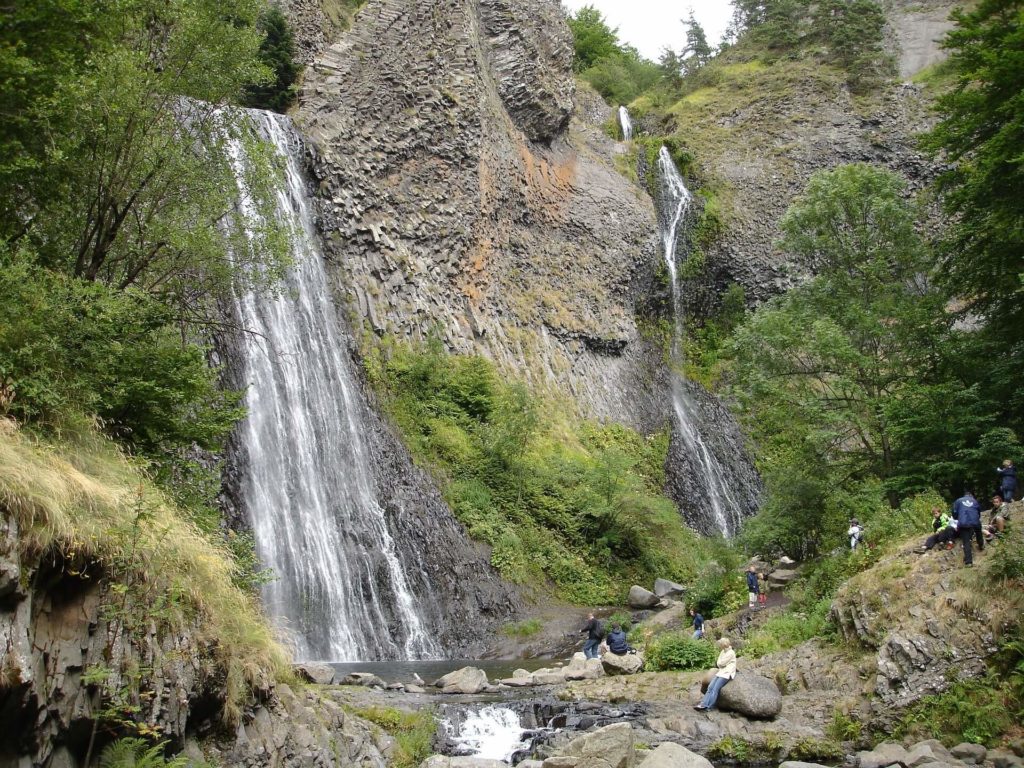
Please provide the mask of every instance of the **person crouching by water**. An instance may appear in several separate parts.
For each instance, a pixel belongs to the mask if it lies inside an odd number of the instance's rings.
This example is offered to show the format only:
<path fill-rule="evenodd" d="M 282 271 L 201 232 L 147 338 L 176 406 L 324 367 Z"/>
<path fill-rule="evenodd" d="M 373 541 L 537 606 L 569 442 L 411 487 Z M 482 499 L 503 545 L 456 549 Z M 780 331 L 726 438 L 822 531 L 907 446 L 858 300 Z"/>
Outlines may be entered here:
<path fill-rule="evenodd" d="M 721 650 L 716 662 L 717 673 L 709 685 L 701 702 L 693 708 L 699 711 L 713 709 L 717 702 L 721 689 L 731 680 L 735 678 L 737 662 L 735 651 L 732 649 L 730 640 L 723 637 L 717 641 L 717 647 Z"/>
<path fill-rule="evenodd" d="M 592 611 L 588 616 L 588 620 L 581 631 L 581 633 L 587 633 L 587 639 L 583 647 L 583 651 L 587 659 L 595 658 L 599 657 L 598 649 L 604 636 L 601 622 L 596 619 Z"/>
<path fill-rule="evenodd" d="M 626 634 L 619 623 L 614 623 L 606 639 L 609 652 L 616 655 L 625 655 L 634 651 L 634 650 L 628 643 Z"/>

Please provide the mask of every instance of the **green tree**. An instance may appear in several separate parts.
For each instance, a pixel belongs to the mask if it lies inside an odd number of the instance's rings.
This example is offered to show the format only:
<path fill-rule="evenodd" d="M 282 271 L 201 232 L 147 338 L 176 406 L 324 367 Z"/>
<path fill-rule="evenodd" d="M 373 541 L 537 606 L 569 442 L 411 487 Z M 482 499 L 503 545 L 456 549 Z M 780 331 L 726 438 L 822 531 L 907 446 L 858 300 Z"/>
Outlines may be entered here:
<path fill-rule="evenodd" d="M 782 220 L 783 247 L 800 258 L 817 275 L 755 313 L 737 330 L 731 347 L 736 360 L 737 394 L 753 415 L 750 424 L 770 455 L 792 452 L 791 445 L 802 445 L 796 455 L 804 463 L 812 455 L 819 466 L 826 468 L 832 484 L 876 478 L 889 482 L 898 472 L 890 407 L 934 369 L 939 347 L 948 330 L 943 296 L 929 284 L 930 254 L 915 227 L 915 211 L 903 197 L 904 183 L 889 171 L 865 165 L 851 165 L 816 174 Z M 888 486 L 889 504 L 897 506 L 898 492 Z"/>
<path fill-rule="evenodd" d="M 617 55 L 621 52 L 616 29 L 609 27 L 602 14 L 594 7 L 589 5 L 581 8 L 567 20 L 573 34 L 575 51 L 574 71 L 582 72 L 592 67 L 603 59 Z"/>
<path fill-rule="evenodd" d="M 815 8 L 811 30 L 828 46 L 830 60 L 848 71 L 850 86 L 861 87 L 891 70 L 891 63 L 883 50 L 883 36 L 886 18 L 881 6 L 874 0 L 822 0 Z"/>
<path fill-rule="evenodd" d="M 1021 296 L 1024 263 L 1024 97 L 1024 2 L 1009 0 L 983 0 L 970 11 L 958 9 L 951 15 L 956 25 L 943 42 L 950 53 L 949 65 L 956 76 L 956 86 L 937 101 L 941 119 L 924 143 L 935 153 L 941 153 L 949 165 L 938 181 L 947 212 L 954 218 L 942 261 L 944 281 L 951 292 L 966 302 L 966 309 L 986 319 L 993 335 L 1001 341 L 1000 357 L 1011 357 L 1018 372 L 1024 358 L 1024 303 Z M 1006 397 L 1017 388 L 1006 382 Z"/>
<path fill-rule="evenodd" d="M 260 46 L 259 55 L 261 60 L 273 74 L 273 81 L 251 85 L 246 89 L 245 102 L 248 106 L 268 109 L 282 113 L 286 112 L 295 99 L 296 93 L 295 84 L 300 69 L 295 60 L 296 55 L 292 30 L 284 14 L 278 6 L 273 5 L 260 16 L 259 27 L 265 36 Z"/>
<path fill-rule="evenodd" d="M 712 58 L 713 50 L 707 40 L 706 33 L 695 17 L 691 9 L 689 17 L 683 22 L 686 27 L 686 44 L 683 50 L 683 56 L 686 63 L 686 69 L 688 73 L 694 72 L 701 68 Z"/>

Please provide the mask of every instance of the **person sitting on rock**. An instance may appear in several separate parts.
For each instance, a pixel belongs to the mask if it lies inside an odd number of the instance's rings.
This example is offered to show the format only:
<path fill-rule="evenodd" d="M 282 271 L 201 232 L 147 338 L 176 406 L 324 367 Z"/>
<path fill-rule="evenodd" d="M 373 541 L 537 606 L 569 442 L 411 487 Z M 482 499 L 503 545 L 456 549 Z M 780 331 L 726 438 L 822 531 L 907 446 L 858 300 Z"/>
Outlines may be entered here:
<path fill-rule="evenodd" d="M 992 507 L 990 511 L 990 518 L 989 523 L 984 529 L 984 533 L 987 539 L 1001 535 L 1005 530 L 1006 523 L 1009 518 L 1007 505 L 1000 494 L 995 494 L 992 499 Z"/>
<path fill-rule="evenodd" d="M 1012 460 L 1007 459 L 1003 461 L 1002 466 L 996 468 L 997 473 L 1000 477 L 1000 494 L 1003 501 L 1008 504 L 1013 503 L 1015 493 L 1017 485 L 1016 470 Z"/>
<path fill-rule="evenodd" d="M 758 596 L 760 592 L 758 580 L 758 574 L 754 565 L 750 565 L 746 574 L 746 581 L 748 589 L 748 597 L 749 609 L 753 610 L 757 610 L 758 606 Z"/>
<path fill-rule="evenodd" d="M 606 640 L 609 652 L 616 655 L 625 655 L 629 653 L 633 650 L 628 644 L 626 634 L 619 623 L 613 623 Z"/>
<path fill-rule="evenodd" d="M 581 633 L 587 633 L 587 639 L 583 647 L 583 651 L 587 659 L 595 658 L 599 658 L 598 648 L 604 636 L 603 628 L 600 621 L 596 619 L 594 613 L 588 613 L 588 620 L 581 631 Z"/>
<path fill-rule="evenodd" d="M 945 512 L 938 507 L 932 507 L 933 534 L 928 537 L 923 545 L 914 551 L 921 553 L 929 551 L 938 544 L 947 543 L 951 544 L 957 537 L 957 523 L 948 512 Z"/>
<path fill-rule="evenodd" d="M 702 639 L 704 635 L 704 617 L 693 609 L 690 609 L 689 613 L 693 620 L 694 631 L 692 637 L 695 640 Z"/>
<path fill-rule="evenodd" d="M 708 686 L 707 690 L 700 704 L 695 706 L 696 710 L 701 711 L 713 709 L 717 702 L 721 689 L 731 680 L 735 678 L 737 663 L 736 655 L 728 638 L 722 638 L 717 641 L 717 647 L 721 650 L 716 662 L 717 672 Z"/>

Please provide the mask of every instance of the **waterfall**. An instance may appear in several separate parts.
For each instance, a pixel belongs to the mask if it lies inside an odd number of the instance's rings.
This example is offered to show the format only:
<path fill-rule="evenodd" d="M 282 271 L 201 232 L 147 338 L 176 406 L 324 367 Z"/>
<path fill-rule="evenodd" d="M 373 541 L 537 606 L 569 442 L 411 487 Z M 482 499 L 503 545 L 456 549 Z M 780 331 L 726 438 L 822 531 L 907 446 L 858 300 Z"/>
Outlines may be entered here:
<path fill-rule="evenodd" d="M 620 124 L 624 141 L 630 141 L 633 137 L 633 127 L 629 112 L 626 106 L 620 106 L 618 110 Z"/>
<path fill-rule="evenodd" d="M 264 590 L 265 607 L 293 635 L 298 659 L 343 661 L 438 657 L 438 648 L 424 626 L 375 487 L 365 425 L 366 406 L 348 357 L 346 338 L 333 305 L 301 167 L 302 143 L 287 117 L 266 112 L 245 111 L 256 130 L 280 157 L 284 177 L 276 192 L 278 217 L 292 229 L 293 263 L 280 296 L 249 293 L 236 298 L 236 313 L 247 335 L 241 349 L 248 415 L 240 427 L 240 494 L 253 531 L 260 560 L 277 576 Z M 229 153 L 238 171 L 241 224 L 257 215 L 241 173 L 248 159 L 242 142 L 229 140 Z"/>
<path fill-rule="evenodd" d="M 673 408 L 679 435 L 688 452 L 700 469 L 699 482 L 717 529 L 727 536 L 738 527 L 740 519 L 740 507 L 727 479 L 726 472 L 698 428 L 696 405 L 688 395 L 681 371 L 684 362 L 682 344 L 684 332 L 682 306 L 676 260 L 676 251 L 680 230 L 692 206 L 693 198 L 666 147 L 661 146 L 658 156 L 658 177 L 660 181 L 661 207 L 659 222 L 663 253 L 671 285 L 674 325 L 671 353 L 673 368 L 679 372 L 673 375 L 672 386 Z"/>
<path fill-rule="evenodd" d="M 458 754 L 467 754 L 477 758 L 509 762 L 515 753 L 530 746 L 529 739 L 524 739 L 525 732 L 518 714 L 510 708 L 493 705 L 488 705 L 477 710 L 466 713 L 464 721 L 458 724 L 448 720 L 443 721 L 442 725 L 448 733 L 452 743 L 456 746 Z"/>

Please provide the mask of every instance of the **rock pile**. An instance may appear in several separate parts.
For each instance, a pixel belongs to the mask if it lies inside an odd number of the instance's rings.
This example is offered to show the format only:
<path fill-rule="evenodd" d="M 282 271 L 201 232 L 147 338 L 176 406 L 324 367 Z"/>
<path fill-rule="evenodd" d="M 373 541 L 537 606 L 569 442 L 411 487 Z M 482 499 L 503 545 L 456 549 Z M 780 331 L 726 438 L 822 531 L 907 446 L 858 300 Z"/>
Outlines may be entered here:
<path fill-rule="evenodd" d="M 987 750 L 982 744 L 962 743 L 948 750 L 939 740 L 931 739 L 907 747 L 893 742 L 881 742 L 873 750 L 857 752 L 858 768 L 957 768 L 986 764 L 990 764 L 996 768 L 1020 768 L 1024 763 L 1019 755 L 1005 749 Z"/>

